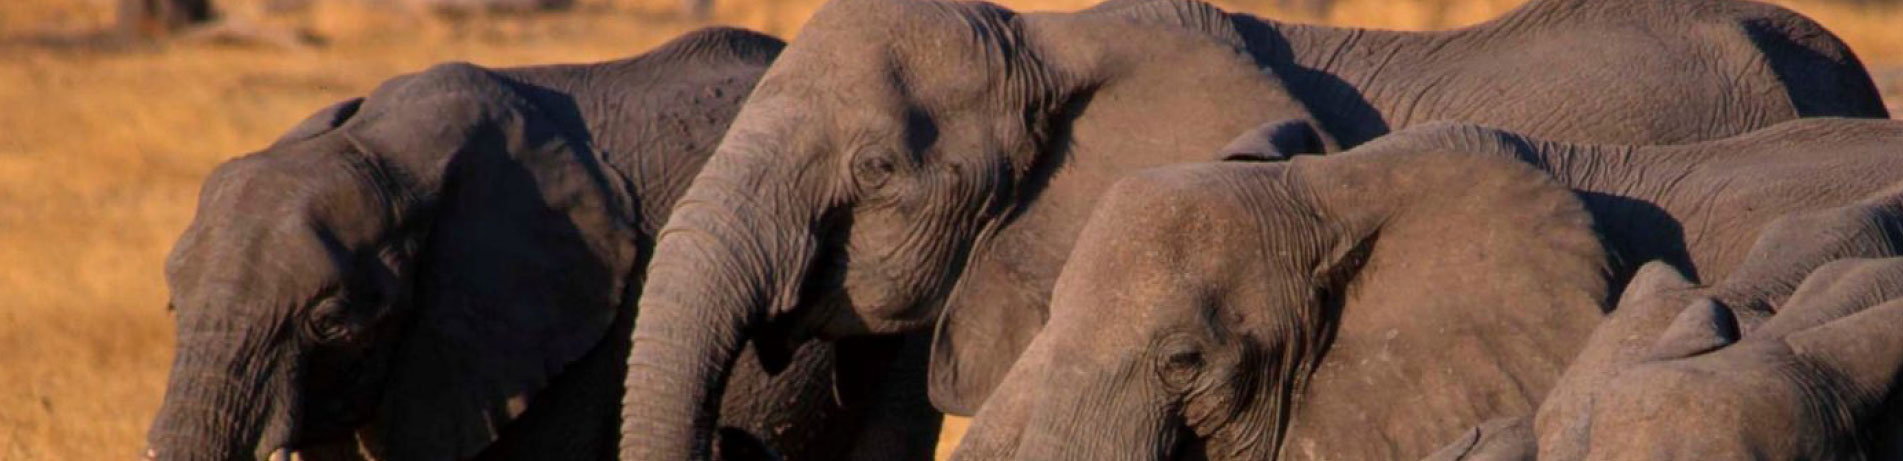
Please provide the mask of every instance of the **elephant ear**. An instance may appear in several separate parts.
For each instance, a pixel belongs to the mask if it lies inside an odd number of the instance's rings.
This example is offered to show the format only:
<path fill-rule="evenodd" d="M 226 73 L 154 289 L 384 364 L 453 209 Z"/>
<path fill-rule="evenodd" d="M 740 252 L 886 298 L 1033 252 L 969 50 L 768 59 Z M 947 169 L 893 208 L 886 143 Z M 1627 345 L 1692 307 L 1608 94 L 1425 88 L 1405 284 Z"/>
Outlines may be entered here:
<path fill-rule="evenodd" d="M 343 124 L 358 112 L 364 98 L 353 98 L 329 106 L 307 117 L 273 142 L 270 148 L 275 148 L 312 138 L 332 130 Z"/>
<path fill-rule="evenodd" d="M 1740 338 L 1740 330 L 1737 319 L 1729 309 L 1708 298 L 1703 298 L 1693 302 L 1678 314 L 1654 343 L 1646 360 L 1668 360 L 1690 357 L 1719 349 L 1737 342 Z"/>
<path fill-rule="evenodd" d="M 1293 119 L 1267 123 L 1238 137 L 1217 151 L 1216 158 L 1222 161 L 1276 161 L 1285 160 L 1297 154 L 1323 153 L 1326 148 L 1321 137 L 1309 120 Z"/>
<path fill-rule="evenodd" d="M 990 299 L 949 303 L 940 317 L 933 333 L 929 362 L 928 394 L 933 406 L 949 414 L 972 417 L 990 396 L 1047 320 L 1048 296 L 1021 290 L 989 293 Z M 990 286 L 1012 286 L 1014 276 L 1037 280 L 1041 276 L 1025 274 L 1003 258 L 991 257 L 990 254 L 1010 254 L 1017 242 L 1005 241 L 994 245 L 993 250 L 973 263 L 983 270 L 969 271 L 971 279 L 962 283 Z"/>
<path fill-rule="evenodd" d="M 399 227 L 420 249 L 414 270 L 411 319 L 395 357 L 374 439 L 382 442 L 382 457 L 393 459 L 471 457 L 496 437 L 562 369 L 597 345 L 625 303 L 636 252 L 634 231 L 618 211 L 623 199 L 612 190 L 597 159 L 583 144 L 571 141 L 546 113 L 483 68 L 448 63 L 379 90 L 344 130 L 361 150 L 393 172 Z"/>
<path fill-rule="evenodd" d="M 1302 385 L 1285 446 L 1309 446 L 1351 460 L 1425 455 L 1468 428 L 1497 417 L 1531 414 L 1600 317 L 1610 281 L 1608 257 L 1583 204 L 1571 191 L 1528 165 L 1506 158 L 1399 144 L 1380 149 L 1362 149 L 1330 156 L 1300 156 L 1288 163 L 1289 194 L 1309 203 L 1330 234 L 1333 250 L 1323 249 L 1315 268 L 1320 327 L 1335 329 Z M 1369 438 L 1330 438 L 1330 428 L 1369 427 Z M 1368 396 L 1417 396 L 1400 400 Z"/>
<path fill-rule="evenodd" d="M 1662 261 L 1654 261 L 1641 266 L 1618 299 L 1618 307 L 1593 331 L 1582 349 L 1565 371 L 1538 410 L 1534 423 L 1542 439 L 1541 446 L 1548 450 L 1584 444 L 1557 443 L 1558 438 L 1583 442 L 1587 434 L 1592 393 L 1601 388 L 1620 370 L 1639 360 L 1686 305 L 1693 298 L 1696 285 L 1677 267 Z"/>

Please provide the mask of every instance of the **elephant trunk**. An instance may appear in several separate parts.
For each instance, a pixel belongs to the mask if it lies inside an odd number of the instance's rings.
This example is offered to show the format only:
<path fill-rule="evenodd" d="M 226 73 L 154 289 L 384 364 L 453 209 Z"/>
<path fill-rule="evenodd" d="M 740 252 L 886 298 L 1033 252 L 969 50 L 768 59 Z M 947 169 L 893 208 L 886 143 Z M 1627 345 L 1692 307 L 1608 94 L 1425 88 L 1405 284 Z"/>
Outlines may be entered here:
<path fill-rule="evenodd" d="M 181 324 L 178 350 L 162 405 L 149 430 L 147 456 L 161 460 L 206 460 L 265 459 L 288 443 L 289 421 L 271 421 L 273 410 L 280 400 L 270 392 L 281 380 L 273 371 L 277 368 L 274 354 L 260 353 L 264 348 L 249 344 L 233 348 L 231 342 L 217 338 L 224 333 L 211 332 Z"/>
<path fill-rule="evenodd" d="M 1038 400 L 1042 378 L 1051 361 L 1050 342 L 1046 336 L 1034 339 L 974 417 L 973 422 L 953 454 L 952 460 L 996 460 L 1011 459 L 1016 456 L 1021 436 L 1027 430 L 1034 406 Z"/>
<path fill-rule="evenodd" d="M 795 304 L 806 267 L 816 251 L 812 226 L 818 217 L 808 212 L 818 205 L 783 203 L 800 194 L 778 189 L 792 183 L 772 162 L 773 158 L 728 143 L 714 157 L 716 166 L 703 171 L 676 206 L 659 236 L 640 301 L 628 364 L 620 453 L 623 460 L 674 460 L 707 458 L 724 386 L 749 330 Z"/>
<path fill-rule="evenodd" d="M 1136 460 L 1171 459 L 1185 432 L 1180 421 L 1162 408 L 1127 408 L 1132 405 L 1144 405 L 1159 399 L 1132 396 L 1116 383 L 1093 380 L 1070 391 L 1059 390 L 1050 399 L 1040 403 L 1028 419 L 1025 433 L 1021 435 L 1022 444 L 1016 451 L 1015 459 L 1030 460 Z M 1045 388 L 1055 390 L 1069 387 L 1059 383 L 1076 381 L 1062 378 L 1063 371 L 1051 375 L 1057 379 L 1044 383 Z"/>
<path fill-rule="evenodd" d="M 959 452 L 958 459 L 1084 460 L 1127 460 L 1170 459 L 1186 431 L 1162 390 L 1124 382 L 1116 377 L 1140 375 L 1143 361 L 1124 355 L 1075 354 L 1063 346 L 1086 343 L 1076 338 L 1097 336 L 1091 330 L 1106 331 L 1085 323 L 1070 321 L 1055 323 L 1037 337 L 983 409 L 972 453 Z M 1015 440 L 1015 447 L 999 447 L 999 440 Z M 1074 314 L 1068 311 L 1052 313 L 1056 317 Z M 1119 341 L 1123 338 L 1097 337 L 1101 340 Z M 1095 344 L 1077 350 L 1097 350 Z"/>

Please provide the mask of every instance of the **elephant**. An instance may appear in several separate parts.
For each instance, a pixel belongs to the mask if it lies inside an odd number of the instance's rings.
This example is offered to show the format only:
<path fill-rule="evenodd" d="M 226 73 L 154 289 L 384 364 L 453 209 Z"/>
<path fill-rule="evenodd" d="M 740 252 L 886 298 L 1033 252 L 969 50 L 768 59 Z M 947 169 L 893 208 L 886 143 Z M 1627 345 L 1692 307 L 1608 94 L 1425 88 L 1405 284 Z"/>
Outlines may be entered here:
<path fill-rule="evenodd" d="M 1402 459 L 1421 456 L 1482 420 L 1531 412 L 1598 321 L 1614 275 L 1589 210 L 1572 191 L 1517 159 L 1446 152 L 1369 151 L 1358 148 L 1342 154 L 1298 157 L 1288 162 L 1235 162 L 1175 165 L 1133 174 L 1111 188 L 1083 231 L 1055 286 L 1049 321 L 975 419 L 953 459 Z"/>
<path fill-rule="evenodd" d="M 1903 453 L 1896 437 L 1903 426 L 1894 397 L 1899 370 L 1903 370 L 1903 341 L 1895 326 L 1903 322 L 1903 302 L 1894 295 L 1903 283 L 1903 258 L 1843 259 L 1825 264 L 1807 277 L 1776 314 L 1752 330 L 1732 310 L 1699 293 L 1700 289 L 1669 264 L 1655 262 L 1644 267 L 1589 343 L 1610 353 L 1575 360 L 1566 375 L 1596 377 L 1573 400 L 1551 399 L 1539 410 L 1537 447 L 1530 429 L 1459 441 L 1433 458 L 1449 460 L 1590 459 L 1891 459 Z M 1528 428 L 1524 417 L 1490 423 Z"/>
<path fill-rule="evenodd" d="M 1884 116 L 1863 66 L 1826 30 L 1788 10 L 1731 0 L 1641 1 L 1540 0 L 1487 25 L 1452 32 L 1395 33 L 1274 23 L 1189 0 L 1116 0 L 1076 13 L 1017 13 L 994 5 L 930 0 L 833 0 L 818 10 L 767 73 L 661 233 L 648 274 L 656 280 L 641 296 L 643 320 L 635 329 L 623 407 L 623 460 L 703 457 L 717 411 L 713 406 L 743 345 L 782 350 L 807 340 L 933 331 L 930 396 L 937 409 L 969 415 L 984 401 L 1043 323 L 1052 285 L 1089 211 L 1115 179 L 1144 168 L 1202 160 L 1238 133 L 1266 122 L 1290 122 L 1282 148 L 1290 153 L 1340 150 L 1394 129 L 1437 119 L 1472 120 L 1564 140 L 1631 143 L 1686 142 L 1733 135 L 1799 116 Z"/>
<path fill-rule="evenodd" d="M 1804 281 L 1774 315 L 1754 329 L 1745 330 L 1731 310 L 1704 297 L 1684 303 L 1666 291 L 1689 289 L 1690 281 L 1666 265 L 1643 273 L 1651 279 L 1635 284 L 1612 316 L 1671 318 L 1648 345 L 1631 339 L 1635 331 L 1596 333 L 1592 341 L 1609 341 L 1619 353 L 1573 363 L 1572 369 L 1604 368 L 1608 382 L 1579 397 L 1569 420 L 1540 410 L 1539 459 L 1613 459 L 1628 460 L 1706 458 L 1731 459 L 1891 459 L 1899 454 L 1898 407 L 1893 398 L 1903 366 L 1903 300 L 1896 296 L 1903 283 L 1903 258 L 1837 260 L 1819 268 Z"/>
<path fill-rule="evenodd" d="M 1275 73 L 1345 148 L 1397 130 L 1430 121 L 1459 121 L 1503 128 L 1554 141 L 1615 144 L 1674 144 L 1730 137 L 1793 118 L 1824 116 L 1888 118 L 1888 111 L 1862 62 L 1836 36 L 1802 15 L 1769 4 L 1738 0 L 1533 0 L 1491 21 L 1455 30 L 1420 32 L 1355 29 L 1275 22 L 1242 14 L 1224 14 L 1234 32 L 1220 32 L 1240 40 L 1259 64 Z M 1737 110 L 1745 112 L 1715 116 L 1710 110 Z M 1738 96 L 1754 101 L 1729 101 Z"/>
<path fill-rule="evenodd" d="M 149 431 L 147 458 L 163 459 L 433 459 L 604 459 L 614 457 L 621 381 L 643 268 L 662 223 L 783 43 L 775 38 L 740 29 L 710 28 L 688 33 L 639 56 L 601 63 L 494 69 L 453 62 L 391 79 L 370 94 L 321 109 L 264 150 L 225 162 L 205 180 L 193 219 L 165 263 L 178 346 L 163 404 Z M 924 370 L 894 365 L 902 356 L 923 363 L 929 344 L 917 339 L 882 354 L 840 353 L 831 344 L 813 344 L 774 364 L 743 362 L 721 428 L 722 455 L 731 460 L 782 455 L 786 459 L 921 459 L 933 449 L 940 419 L 924 395 Z M 844 390 L 859 396 L 844 404 L 833 397 Z"/>
<path fill-rule="evenodd" d="M 1419 459 L 1466 429 L 1490 420 L 1532 413 L 1544 400 L 1595 387 L 1564 385 L 1561 373 L 1572 359 L 1601 353 L 1583 344 L 1632 272 L 1622 261 L 1670 256 L 1718 283 L 1708 295 L 1754 319 L 1772 313 L 1810 269 L 1840 257 L 1895 255 L 1903 241 L 1903 156 L 1893 149 L 1903 138 L 1903 121 L 1818 118 L 1791 121 L 1733 138 L 1677 146 L 1621 147 L 1557 143 L 1467 124 L 1439 123 L 1404 130 L 1340 154 L 1175 166 L 1131 175 L 1112 188 L 1087 224 L 1056 286 L 1049 322 L 976 417 L 957 459 L 1137 459 L 1204 456 L 1217 459 Z M 1221 153 L 1236 159 L 1283 158 L 1260 131 L 1240 137 Z M 1505 421 L 1483 425 L 1479 433 L 1526 434 L 1531 428 Z"/>
<path fill-rule="evenodd" d="M 1794 212 L 1813 212 L 1830 222 L 1887 208 L 1903 182 L 1903 121 L 1819 117 L 1793 120 L 1734 137 L 1665 147 L 1569 144 L 1470 123 L 1437 122 L 1397 132 L 1361 147 L 1370 150 L 1455 151 L 1525 160 L 1581 194 L 1616 257 L 1616 273 L 1631 275 L 1640 263 L 1659 259 L 1687 272 L 1694 280 L 1724 280 L 1746 264 L 1764 225 Z M 1235 150 L 1263 153 L 1262 158 L 1280 158 L 1275 145 L 1260 142 Z M 1785 287 L 1794 288 L 1806 272 L 1783 274 Z M 1793 236 L 1793 241 L 1829 235 Z M 1766 305 L 1751 306 L 1755 310 L 1770 311 Z M 1270 125 L 1257 130 L 1284 129 Z"/>
<path fill-rule="evenodd" d="M 1783 309 L 1801 283 L 1814 284 L 1822 266 L 1842 260 L 1892 258 L 1903 254 L 1903 211 L 1892 198 L 1880 198 L 1838 208 L 1796 213 L 1779 218 L 1765 227 L 1745 262 L 1733 275 L 1713 284 L 1695 285 L 1684 273 L 1669 264 L 1657 260 L 1639 269 L 1619 300 L 1619 307 L 1599 325 L 1540 407 L 1538 424 L 1550 437 L 1539 443 L 1532 416 L 1501 417 L 1477 427 L 1426 459 L 1436 461 L 1470 460 L 1585 459 L 1588 444 L 1582 439 L 1591 426 L 1587 414 L 1600 390 L 1625 385 L 1615 380 L 1619 368 L 1632 363 L 1637 353 L 1669 342 L 1656 340 L 1667 330 L 1682 307 L 1695 304 L 1712 312 L 1711 318 L 1723 317 L 1735 341 L 1737 334 L 1747 334 Z M 1890 421 L 1889 431 L 1903 428 Z M 1538 452 L 1541 446 L 1550 448 L 1543 456 Z M 1726 430 L 1714 424 L 1709 429 Z"/>

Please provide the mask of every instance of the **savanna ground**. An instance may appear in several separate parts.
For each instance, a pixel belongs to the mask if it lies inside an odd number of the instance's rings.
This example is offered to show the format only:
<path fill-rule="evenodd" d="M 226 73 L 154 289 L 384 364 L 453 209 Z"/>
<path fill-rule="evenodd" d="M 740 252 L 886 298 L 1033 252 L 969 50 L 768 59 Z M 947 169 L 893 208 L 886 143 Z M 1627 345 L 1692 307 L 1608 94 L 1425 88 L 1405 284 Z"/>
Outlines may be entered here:
<path fill-rule="evenodd" d="M 7 0 L 0 3 L 0 301 L 0 422 L 0 460 L 126 459 L 138 453 L 146 423 L 158 406 L 171 353 L 171 323 L 165 314 L 161 259 L 191 216 L 199 181 L 219 161 L 259 148 L 310 112 L 336 100 L 365 93 L 386 78 L 450 59 L 497 66 L 605 60 L 637 53 L 699 25 L 678 17 L 673 0 L 580 0 L 568 11 L 512 16 L 480 15 L 451 18 L 424 14 L 394 14 L 374 0 L 316 0 L 303 11 L 264 13 L 265 0 L 217 0 L 231 30 L 261 31 L 237 42 L 203 37 L 140 45 L 99 40 L 89 35 L 112 21 L 111 0 Z M 1903 5 L 1857 5 L 1830 0 L 1778 0 L 1817 19 L 1848 40 L 1891 95 L 1893 113 L 1903 109 Z M 1216 3 L 1273 17 L 1398 29 L 1444 28 L 1477 22 L 1521 3 L 1517 0 L 1342 0 L 1322 18 L 1277 12 L 1268 0 L 1229 0 Z M 790 37 L 823 0 L 717 0 L 714 21 Z M 1005 0 L 1013 8 L 1067 10 L 1085 7 L 1095 0 Z M 952 421 L 941 454 L 963 433 L 963 421 Z"/>

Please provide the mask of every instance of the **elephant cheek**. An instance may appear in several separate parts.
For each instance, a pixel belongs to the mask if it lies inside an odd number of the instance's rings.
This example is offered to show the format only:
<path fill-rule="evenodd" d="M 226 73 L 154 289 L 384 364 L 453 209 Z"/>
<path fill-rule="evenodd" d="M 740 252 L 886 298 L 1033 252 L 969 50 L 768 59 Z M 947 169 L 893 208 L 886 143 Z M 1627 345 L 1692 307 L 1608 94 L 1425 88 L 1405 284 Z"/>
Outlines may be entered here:
<path fill-rule="evenodd" d="M 851 308 L 865 318 L 882 320 L 896 318 L 904 313 L 909 303 L 899 280 L 885 272 L 882 265 L 875 262 L 848 268 L 843 289 L 845 301 L 849 303 Z"/>

